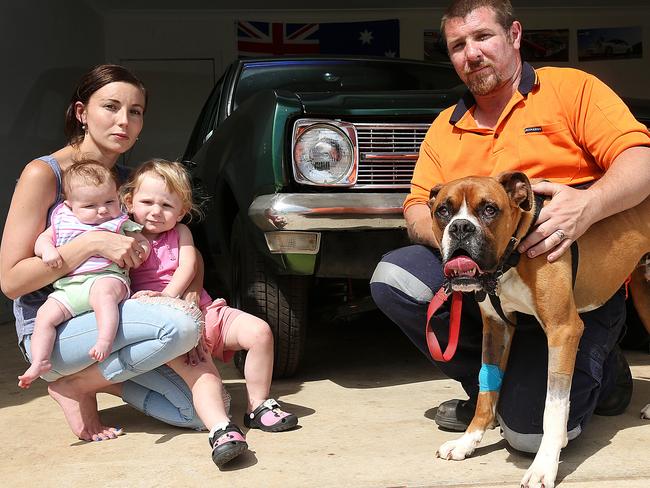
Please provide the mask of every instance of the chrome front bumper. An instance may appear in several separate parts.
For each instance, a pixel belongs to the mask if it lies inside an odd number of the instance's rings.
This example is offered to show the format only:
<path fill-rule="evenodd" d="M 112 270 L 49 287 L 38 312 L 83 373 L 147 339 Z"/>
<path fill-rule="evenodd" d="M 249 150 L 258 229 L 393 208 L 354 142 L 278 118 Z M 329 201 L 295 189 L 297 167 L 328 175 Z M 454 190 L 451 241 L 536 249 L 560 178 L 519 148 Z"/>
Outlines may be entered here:
<path fill-rule="evenodd" d="M 402 205 L 407 193 L 351 193 L 302 194 L 282 194 L 262 195 L 256 198 L 249 208 L 248 215 L 258 228 L 265 232 L 282 230 L 291 231 L 325 231 L 406 228 L 402 213 Z"/>

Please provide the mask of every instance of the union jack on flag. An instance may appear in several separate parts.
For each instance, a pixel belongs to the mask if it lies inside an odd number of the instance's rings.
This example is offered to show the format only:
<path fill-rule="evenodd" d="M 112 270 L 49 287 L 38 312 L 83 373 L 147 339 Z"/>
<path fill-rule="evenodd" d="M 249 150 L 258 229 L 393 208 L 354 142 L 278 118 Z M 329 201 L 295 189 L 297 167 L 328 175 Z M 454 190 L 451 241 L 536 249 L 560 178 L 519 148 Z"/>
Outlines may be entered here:
<path fill-rule="evenodd" d="M 306 24 L 299 23 L 261 22 L 237 21 L 238 37 L 238 51 L 241 56 L 274 55 L 302 55 L 319 53 L 319 40 L 317 36 L 319 24 L 313 23 Z"/>
<path fill-rule="evenodd" d="M 399 57 L 400 32 L 398 19 L 394 19 L 372 21 L 333 23 L 297 23 L 236 21 L 239 57 L 323 54 L 367 55 Z"/>

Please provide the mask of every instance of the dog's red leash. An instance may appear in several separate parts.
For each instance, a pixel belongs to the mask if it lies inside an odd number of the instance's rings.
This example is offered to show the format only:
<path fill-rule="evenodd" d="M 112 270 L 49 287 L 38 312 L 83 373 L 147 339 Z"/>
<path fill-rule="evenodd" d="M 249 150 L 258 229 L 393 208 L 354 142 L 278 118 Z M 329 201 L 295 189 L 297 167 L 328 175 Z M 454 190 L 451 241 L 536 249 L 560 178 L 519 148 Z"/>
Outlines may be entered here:
<path fill-rule="evenodd" d="M 443 354 L 438 341 L 430 325 L 430 320 L 433 315 L 443 304 L 449 297 L 443 286 L 433 297 L 428 306 L 425 333 L 427 345 L 430 353 L 434 360 L 444 362 L 448 362 L 454 356 L 458 343 L 460 328 L 460 322 L 462 307 L 462 292 L 452 292 L 452 299 L 450 315 L 449 338 L 447 346 Z"/>

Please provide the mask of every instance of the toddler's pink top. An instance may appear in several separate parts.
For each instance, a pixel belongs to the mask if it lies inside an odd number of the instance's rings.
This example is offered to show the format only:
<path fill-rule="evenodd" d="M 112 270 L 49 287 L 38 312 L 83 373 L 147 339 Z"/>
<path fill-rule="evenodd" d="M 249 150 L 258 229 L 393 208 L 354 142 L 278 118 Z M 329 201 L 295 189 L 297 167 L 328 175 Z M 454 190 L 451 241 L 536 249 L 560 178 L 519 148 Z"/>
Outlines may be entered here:
<path fill-rule="evenodd" d="M 175 228 L 160 235 L 155 240 L 150 241 L 152 249 L 149 257 L 139 268 L 130 270 L 131 286 L 133 291 L 145 290 L 162 291 L 171 280 L 174 272 L 178 266 L 179 244 L 179 234 Z M 217 358 L 225 362 L 230 361 L 235 351 L 224 350 L 226 335 L 230 326 L 236 317 L 243 313 L 239 310 L 229 307 L 223 298 L 212 300 L 205 290 L 201 290 L 200 307 L 205 317 L 204 337 L 213 357 Z"/>
<path fill-rule="evenodd" d="M 147 260 L 137 268 L 130 271 L 131 285 L 132 291 L 149 290 L 162 292 L 163 290 L 170 282 L 174 273 L 178 266 L 179 244 L 179 237 L 176 227 L 159 235 L 157 239 L 150 241 L 151 245 L 151 252 Z M 200 309 L 206 307 L 212 303 L 212 300 L 205 290 L 201 290 Z"/>

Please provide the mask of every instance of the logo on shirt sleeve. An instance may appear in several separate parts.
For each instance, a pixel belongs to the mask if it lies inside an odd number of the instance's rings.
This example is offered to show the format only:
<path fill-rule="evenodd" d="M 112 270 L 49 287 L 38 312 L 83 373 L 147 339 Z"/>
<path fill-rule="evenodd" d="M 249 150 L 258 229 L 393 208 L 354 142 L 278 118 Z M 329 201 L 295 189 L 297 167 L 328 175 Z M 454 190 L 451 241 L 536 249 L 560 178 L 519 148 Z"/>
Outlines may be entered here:
<path fill-rule="evenodd" d="M 528 127 L 524 129 L 524 133 L 526 134 L 531 133 L 541 133 L 542 131 L 542 127 L 540 126 L 536 126 L 532 127 Z"/>

